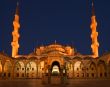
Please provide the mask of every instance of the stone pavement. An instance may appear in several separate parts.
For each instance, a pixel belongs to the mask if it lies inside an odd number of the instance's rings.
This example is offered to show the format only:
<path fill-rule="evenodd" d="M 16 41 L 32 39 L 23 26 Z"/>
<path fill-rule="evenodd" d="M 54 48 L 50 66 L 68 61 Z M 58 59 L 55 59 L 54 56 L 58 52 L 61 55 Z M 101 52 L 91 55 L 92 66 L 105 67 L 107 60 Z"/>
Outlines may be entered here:
<path fill-rule="evenodd" d="M 97 79 L 72 79 L 68 80 L 68 84 L 62 85 L 64 84 L 42 84 L 42 81 L 39 79 L 17 79 L 13 80 L 0 80 L 0 87 L 110 87 L 110 78 L 109 80 L 107 79 L 99 79 L 101 80 Z"/>

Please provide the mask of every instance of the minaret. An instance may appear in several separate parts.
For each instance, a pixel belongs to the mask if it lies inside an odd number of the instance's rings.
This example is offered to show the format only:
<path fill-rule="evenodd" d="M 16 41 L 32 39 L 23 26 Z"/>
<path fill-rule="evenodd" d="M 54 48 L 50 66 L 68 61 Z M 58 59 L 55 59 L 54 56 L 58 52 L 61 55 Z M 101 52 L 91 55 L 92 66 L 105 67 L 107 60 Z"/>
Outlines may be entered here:
<path fill-rule="evenodd" d="M 91 55 L 95 58 L 99 56 L 98 50 L 99 46 L 98 39 L 98 33 L 96 29 L 97 27 L 97 23 L 94 9 L 94 5 L 93 0 L 92 1 L 92 12 L 91 23 L 90 27 L 92 32 L 91 33 L 92 44 L 91 45 L 93 55 Z"/>
<path fill-rule="evenodd" d="M 12 50 L 12 57 L 14 57 L 18 55 L 18 53 L 19 43 L 18 43 L 20 35 L 19 34 L 19 30 L 20 26 L 19 21 L 19 3 L 17 3 L 17 6 L 15 16 L 13 23 L 13 25 L 14 29 L 12 33 L 13 39 L 12 44 L 11 42 Z"/>

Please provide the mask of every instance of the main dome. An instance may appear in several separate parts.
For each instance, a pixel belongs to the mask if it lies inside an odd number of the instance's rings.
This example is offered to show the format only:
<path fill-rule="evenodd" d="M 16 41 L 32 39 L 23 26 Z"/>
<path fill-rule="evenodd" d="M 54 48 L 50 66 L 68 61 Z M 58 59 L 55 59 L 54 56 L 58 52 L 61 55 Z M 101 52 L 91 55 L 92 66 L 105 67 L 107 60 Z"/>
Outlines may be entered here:
<path fill-rule="evenodd" d="M 39 54 L 40 53 L 41 54 L 45 54 L 50 52 L 57 51 L 63 53 L 67 55 L 73 55 L 74 53 L 74 48 L 73 48 L 70 46 L 65 46 L 58 44 L 52 44 L 45 46 L 39 46 L 41 47 L 37 48 L 36 53 Z"/>

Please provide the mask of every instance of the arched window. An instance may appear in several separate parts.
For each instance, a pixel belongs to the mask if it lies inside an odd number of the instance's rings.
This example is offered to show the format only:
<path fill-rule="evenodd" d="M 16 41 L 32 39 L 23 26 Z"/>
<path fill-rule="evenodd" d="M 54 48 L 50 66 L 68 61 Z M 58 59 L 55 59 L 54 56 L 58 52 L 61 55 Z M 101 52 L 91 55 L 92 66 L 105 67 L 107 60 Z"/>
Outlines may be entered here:
<path fill-rule="evenodd" d="M 96 70 L 96 65 L 93 61 L 92 63 L 91 61 L 89 69 L 90 77 L 88 78 L 95 78 L 97 73 Z"/>
<path fill-rule="evenodd" d="M 10 61 L 11 60 L 6 60 L 4 67 L 4 77 L 6 78 L 10 78 L 11 76 L 12 69 L 12 65 Z"/>
<path fill-rule="evenodd" d="M 14 77 L 17 78 L 23 78 L 22 75 L 22 73 L 25 74 L 25 67 L 23 62 L 21 61 L 17 61 L 14 68 Z"/>
<path fill-rule="evenodd" d="M 85 76 L 84 70 L 84 66 L 82 62 L 81 61 L 77 61 L 76 63 L 75 61 L 74 68 L 74 77 L 78 78 L 82 77 L 81 78 Z"/>
<path fill-rule="evenodd" d="M 29 62 L 28 62 L 26 66 L 26 78 L 36 78 L 37 72 L 37 67 L 35 62 L 33 61 Z"/>
<path fill-rule="evenodd" d="M 105 77 L 106 75 L 105 76 L 106 70 L 106 66 L 104 61 L 100 60 L 98 63 L 98 77 L 101 78 Z"/>

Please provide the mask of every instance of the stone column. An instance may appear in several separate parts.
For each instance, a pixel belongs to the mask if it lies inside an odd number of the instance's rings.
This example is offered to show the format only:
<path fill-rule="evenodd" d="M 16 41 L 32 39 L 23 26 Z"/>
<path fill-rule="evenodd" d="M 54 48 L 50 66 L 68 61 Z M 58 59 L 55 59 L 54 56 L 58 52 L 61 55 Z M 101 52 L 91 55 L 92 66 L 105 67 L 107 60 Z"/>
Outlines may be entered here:
<path fill-rule="evenodd" d="M 64 67 L 62 65 L 60 70 L 61 76 L 61 84 L 65 83 L 64 82 L 63 71 Z"/>
<path fill-rule="evenodd" d="M 26 65 L 24 65 L 25 71 L 24 76 L 25 80 L 27 78 L 26 71 Z"/>
<path fill-rule="evenodd" d="M 12 70 L 11 75 L 11 79 L 14 79 L 14 67 L 15 67 L 13 63 L 12 65 Z"/>
<path fill-rule="evenodd" d="M 4 64 L 2 64 L 2 79 L 4 79 Z"/>
<path fill-rule="evenodd" d="M 98 78 L 98 68 L 97 63 L 95 69 L 96 67 L 96 78 Z"/>
<path fill-rule="evenodd" d="M 72 64 L 73 68 L 73 79 L 75 77 L 74 72 L 74 64 Z"/>
<path fill-rule="evenodd" d="M 48 67 L 48 84 L 51 84 L 51 73 L 50 64 Z"/>
<path fill-rule="evenodd" d="M 36 62 L 36 78 L 38 78 L 38 59 Z"/>

